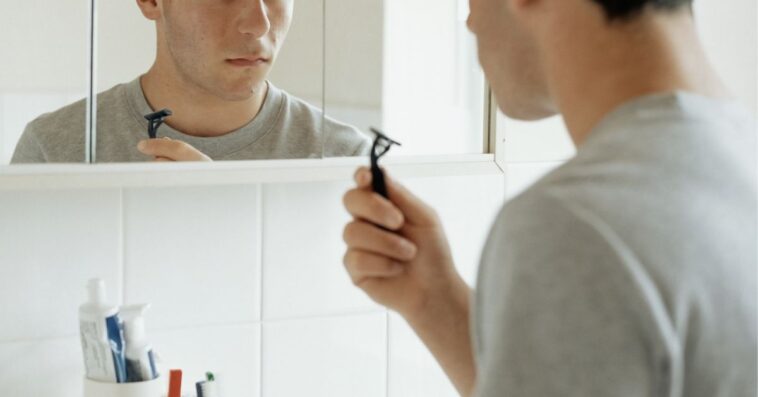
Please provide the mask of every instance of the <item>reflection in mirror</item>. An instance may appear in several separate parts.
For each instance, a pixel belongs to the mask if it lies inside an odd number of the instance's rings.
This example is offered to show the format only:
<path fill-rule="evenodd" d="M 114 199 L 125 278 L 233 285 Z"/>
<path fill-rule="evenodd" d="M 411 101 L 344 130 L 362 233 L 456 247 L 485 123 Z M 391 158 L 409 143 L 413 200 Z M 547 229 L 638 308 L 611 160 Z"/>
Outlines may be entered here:
<path fill-rule="evenodd" d="M 2 60 L 0 76 L 0 165 L 27 163 L 62 162 L 85 162 L 85 125 L 85 99 L 87 91 L 88 6 L 85 1 L 38 0 L 34 1 L 21 1 L 1 0 L 0 25 L 3 35 L 0 45 Z M 47 113 L 63 108 L 58 117 Z"/>
<path fill-rule="evenodd" d="M 336 155 L 350 155 L 359 147 L 368 145 L 363 135 L 347 126 L 332 124 L 324 126 L 321 105 L 323 81 L 323 3 L 313 0 L 274 0 L 263 2 L 237 1 L 204 1 L 158 2 L 139 0 L 135 2 L 100 2 L 98 12 L 98 82 L 100 90 L 97 123 L 97 162 L 110 162 L 280 159 L 285 158 L 321 158 L 324 128 L 339 128 L 344 139 L 335 143 Z M 157 139 L 139 143 L 148 138 L 148 123 L 144 115 L 169 108 L 171 114 L 157 131 Z"/>
<path fill-rule="evenodd" d="M 326 0 L 325 37 L 325 115 L 347 122 L 366 131 L 373 125 L 403 144 L 393 150 L 393 154 L 410 155 L 483 153 L 484 145 L 487 94 L 483 74 L 477 60 L 475 37 L 467 30 L 468 0 L 436 0 L 431 8 L 428 0 Z"/>

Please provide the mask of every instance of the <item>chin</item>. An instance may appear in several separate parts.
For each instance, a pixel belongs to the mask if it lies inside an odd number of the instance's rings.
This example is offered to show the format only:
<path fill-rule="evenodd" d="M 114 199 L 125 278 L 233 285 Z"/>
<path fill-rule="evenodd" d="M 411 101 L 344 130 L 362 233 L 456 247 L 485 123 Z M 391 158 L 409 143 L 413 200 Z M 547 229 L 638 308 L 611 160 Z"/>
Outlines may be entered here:
<path fill-rule="evenodd" d="M 225 100 L 232 101 L 244 101 L 249 99 L 254 96 L 254 92 L 260 89 L 263 87 L 262 82 L 257 82 L 253 83 L 247 82 L 243 84 L 236 84 L 227 86 L 226 89 L 222 89 L 222 96 Z"/>

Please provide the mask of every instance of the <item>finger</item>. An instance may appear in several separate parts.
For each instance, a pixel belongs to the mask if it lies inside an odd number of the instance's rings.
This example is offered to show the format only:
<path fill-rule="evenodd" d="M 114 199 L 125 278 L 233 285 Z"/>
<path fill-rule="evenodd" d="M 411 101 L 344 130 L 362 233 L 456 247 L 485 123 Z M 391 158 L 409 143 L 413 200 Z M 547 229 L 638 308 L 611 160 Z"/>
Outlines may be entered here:
<path fill-rule="evenodd" d="M 400 211 L 404 216 L 406 222 L 416 225 L 430 225 L 437 222 L 437 212 L 406 188 L 392 178 L 385 169 L 384 177 L 389 199 Z M 369 168 L 365 167 L 361 167 L 356 172 L 354 176 L 355 180 L 359 187 L 368 187 L 372 182 L 372 174 Z"/>
<path fill-rule="evenodd" d="M 343 262 L 354 284 L 359 285 L 365 278 L 376 277 L 393 277 L 403 273 L 405 268 L 401 263 L 386 257 L 362 250 L 351 249 L 346 252 Z"/>
<path fill-rule="evenodd" d="M 368 187 L 371 182 L 371 173 L 370 168 L 366 167 L 359 167 L 354 174 L 354 179 L 359 188 L 363 188 Z"/>
<path fill-rule="evenodd" d="M 396 206 L 386 199 L 379 195 L 364 189 L 352 189 L 343 195 L 343 203 L 348 212 L 354 217 L 363 219 L 391 230 L 398 230 L 403 227 L 404 220 L 404 216 Z"/>
<path fill-rule="evenodd" d="M 188 146 L 182 141 L 167 139 L 150 139 L 141 141 L 138 145 L 138 149 L 145 154 L 157 157 L 163 157 L 175 160 L 181 158 L 186 157 Z"/>
<path fill-rule="evenodd" d="M 347 244 L 350 249 L 354 249 L 366 251 L 384 256 L 398 261 L 405 262 L 410 261 L 415 258 L 417 252 L 417 248 L 415 244 L 409 240 L 397 234 L 383 230 L 369 223 L 361 221 L 354 221 L 347 224 L 343 233 L 343 239 Z"/>

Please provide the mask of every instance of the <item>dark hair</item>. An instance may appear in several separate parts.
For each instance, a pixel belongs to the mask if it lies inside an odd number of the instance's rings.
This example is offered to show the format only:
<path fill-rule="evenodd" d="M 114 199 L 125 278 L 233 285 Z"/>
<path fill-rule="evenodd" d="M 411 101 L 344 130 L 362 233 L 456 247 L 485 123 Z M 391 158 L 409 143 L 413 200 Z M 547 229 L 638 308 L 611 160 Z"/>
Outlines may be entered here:
<path fill-rule="evenodd" d="M 650 7 L 661 10 L 675 10 L 685 6 L 691 7 L 693 0 L 592 0 L 603 8 L 609 20 L 623 20 L 632 18 L 642 12 L 645 8 Z"/>

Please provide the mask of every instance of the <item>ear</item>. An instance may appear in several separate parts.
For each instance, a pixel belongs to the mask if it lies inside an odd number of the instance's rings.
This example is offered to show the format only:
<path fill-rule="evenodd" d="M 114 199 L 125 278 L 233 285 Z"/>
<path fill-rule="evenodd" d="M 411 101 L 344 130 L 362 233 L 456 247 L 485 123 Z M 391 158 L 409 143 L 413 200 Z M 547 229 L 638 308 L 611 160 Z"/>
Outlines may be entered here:
<path fill-rule="evenodd" d="M 159 0 L 136 0 L 137 4 L 141 11 L 144 16 L 148 19 L 154 21 L 159 19 L 161 15 L 161 8 L 158 4 Z"/>

